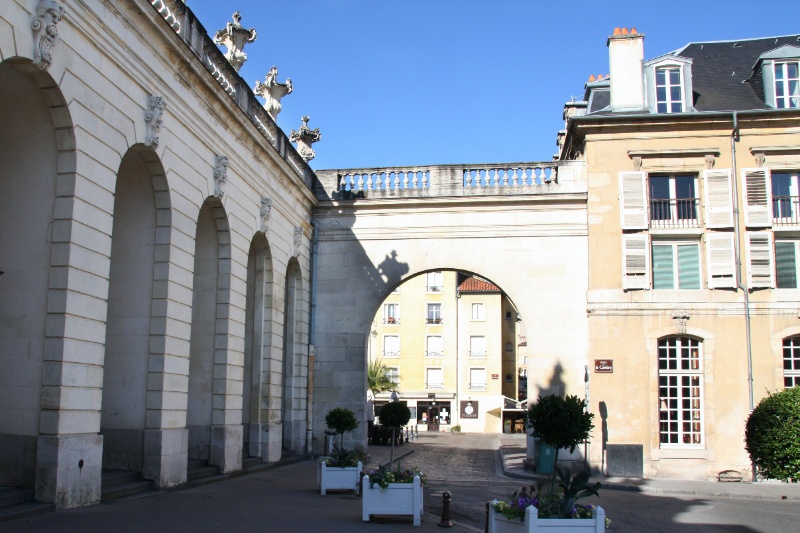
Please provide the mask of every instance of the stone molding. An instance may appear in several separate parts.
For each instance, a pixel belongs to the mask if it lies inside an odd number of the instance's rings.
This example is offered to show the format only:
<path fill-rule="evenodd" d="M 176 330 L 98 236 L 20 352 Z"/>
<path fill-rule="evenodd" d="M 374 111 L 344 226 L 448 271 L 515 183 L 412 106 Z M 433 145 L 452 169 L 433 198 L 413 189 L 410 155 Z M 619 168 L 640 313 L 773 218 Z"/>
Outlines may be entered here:
<path fill-rule="evenodd" d="M 213 173 L 214 181 L 214 196 L 217 198 L 222 199 L 225 193 L 223 189 L 225 184 L 227 181 L 227 173 L 229 161 L 229 157 L 222 155 L 215 155 L 215 165 Z"/>
<path fill-rule="evenodd" d="M 34 43 L 34 64 L 42 70 L 47 71 L 52 63 L 52 56 L 50 50 L 57 42 L 59 37 L 57 25 L 65 13 L 65 9 L 54 0 L 40 0 L 36 9 L 36 13 L 31 22 L 31 27 L 33 31 Z"/>
<path fill-rule="evenodd" d="M 159 133 L 163 122 L 162 118 L 166 107 L 165 98 L 158 96 L 150 95 L 148 98 L 148 107 L 145 113 L 145 123 L 146 127 L 144 144 L 148 147 L 154 150 L 157 148 L 159 141 Z"/>

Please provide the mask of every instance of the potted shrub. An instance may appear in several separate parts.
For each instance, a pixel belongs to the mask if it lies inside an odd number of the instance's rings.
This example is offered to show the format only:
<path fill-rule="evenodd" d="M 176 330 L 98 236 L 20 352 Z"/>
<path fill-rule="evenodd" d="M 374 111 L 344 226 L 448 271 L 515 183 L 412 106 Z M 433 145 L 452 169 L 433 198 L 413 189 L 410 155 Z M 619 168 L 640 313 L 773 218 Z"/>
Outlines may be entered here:
<path fill-rule="evenodd" d="M 489 506 L 488 533 L 527 533 L 531 532 L 576 533 L 601 533 L 611 524 L 602 507 L 589 505 L 580 505 L 575 502 L 584 497 L 598 494 L 600 483 L 589 485 L 589 474 L 584 471 L 573 478 L 570 473 L 559 470 L 560 481 L 559 486 L 560 493 L 552 491 L 542 493 L 536 491 L 535 487 L 515 492 L 510 499 L 501 501 L 493 500 Z"/>
<path fill-rule="evenodd" d="M 396 437 L 396 432 L 410 421 L 410 410 L 407 405 L 398 401 L 394 401 L 384 405 L 381 409 L 379 413 L 381 424 L 386 426 L 392 428 L 392 438 L 390 456 L 389 469 L 391 470 L 393 463 L 394 444 Z"/>
<path fill-rule="evenodd" d="M 318 473 L 318 485 L 322 495 L 326 495 L 327 490 L 353 490 L 358 492 L 360 475 L 362 468 L 362 454 L 357 451 L 348 451 L 342 446 L 343 434 L 357 428 L 359 424 L 351 410 L 344 408 L 334 408 L 326 416 L 326 424 L 331 430 L 340 435 L 340 444 L 334 446 L 333 452 L 330 456 L 321 458 Z"/>
<path fill-rule="evenodd" d="M 456 435 L 461 434 L 462 430 L 461 426 L 459 425 L 454 425 L 451 429 L 451 433 Z"/>
<path fill-rule="evenodd" d="M 418 527 L 421 523 L 421 516 L 423 512 L 423 486 L 425 479 L 425 475 L 416 468 L 408 469 L 403 469 L 399 466 L 395 471 L 382 466 L 362 478 L 362 521 L 369 521 L 371 515 L 409 515 L 413 517 L 413 525 Z"/>

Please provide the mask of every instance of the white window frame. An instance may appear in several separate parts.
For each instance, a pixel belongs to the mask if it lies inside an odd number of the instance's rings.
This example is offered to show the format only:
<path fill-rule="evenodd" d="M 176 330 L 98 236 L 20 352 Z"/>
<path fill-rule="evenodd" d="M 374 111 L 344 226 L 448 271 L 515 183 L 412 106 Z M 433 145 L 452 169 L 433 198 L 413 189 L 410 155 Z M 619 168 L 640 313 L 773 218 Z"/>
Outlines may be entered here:
<path fill-rule="evenodd" d="M 487 357 L 486 337 L 483 335 L 471 335 L 469 339 L 470 357 Z"/>
<path fill-rule="evenodd" d="M 774 255 L 773 238 L 772 232 L 768 231 L 752 231 L 746 233 L 745 245 L 748 268 L 748 286 L 751 288 L 775 288 L 775 280 L 773 260 Z"/>
<path fill-rule="evenodd" d="M 443 357 L 443 337 L 440 335 L 427 335 L 426 338 L 426 357 Z M 435 340 L 432 344 L 432 339 L 438 339 L 438 341 Z"/>
<path fill-rule="evenodd" d="M 384 309 L 383 318 L 384 324 L 391 325 L 399 325 L 400 321 L 400 307 L 399 303 L 384 303 Z"/>
<path fill-rule="evenodd" d="M 426 304 L 426 324 L 443 324 L 442 315 L 442 306 L 441 302 L 430 302 Z"/>
<path fill-rule="evenodd" d="M 692 60 L 675 55 L 669 54 L 643 62 L 644 69 L 645 91 L 648 110 L 653 113 L 662 113 L 666 114 L 690 112 L 694 110 L 693 105 Z M 680 111 L 672 111 L 671 107 L 667 112 L 658 112 L 657 81 L 656 71 L 676 68 L 680 73 L 680 86 L 681 92 Z"/>
<path fill-rule="evenodd" d="M 736 267 L 734 251 L 734 237 L 733 233 L 721 233 L 706 233 L 705 239 L 707 274 L 707 285 L 709 289 L 728 288 L 736 288 Z"/>
<path fill-rule="evenodd" d="M 483 303 L 479 302 L 472 302 L 471 305 L 471 321 L 485 321 L 485 307 Z"/>
<path fill-rule="evenodd" d="M 783 364 L 784 388 L 791 388 L 800 386 L 800 336 L 787 337 L 783 339 Z"/>
<path fill-rule="evenodd" d="M 397 386 L 399 386 L 400 382 L 399 367 L 386 367 L 386 375 L 389 380 Z"/>
<path fill-rule="evenodd" d="M 699 227 L 699 192 L 697 174 L 687 172 L 676 174 L 661 174 L 653 173 L 647 176 L 647 200 L 649 208 L 648 220 L 650 228 L 658 228 Z M 689 198 L 677 198 L 677 177 L 686 178 L 692 178 L 693 184 L 693 196 Z M 652 193 L 652 185 L 655 180 L 666 180 L 668 184 L 669 196 L 665 198 L 654 199 Z M 670 217 L 655 219 L 653 206 L 655 201 L 668 203 Z M 681 211 L 691 206 L 694 216 L 689 218 L 681 217 Z M 691 204 L 681 204 L 680 201 L 687 202 L 691 199 Z"/>
<path fill-rule="evenodd" d="M 775 286 L 779 289 L 795 289 L 800 288 L 800 239 L 795 238 L 783 239 L 776 238 L 774 242 L 775 254 Z M 787 243 L 791 244 L 794 250 L 794 271 L 795 283 L 793 287 L 781 286 L 780 282 L 781 276 L 779 276 L 780 270 L 778 260 L 778 250 L 779 244 L 787 244 Z"/>
<path fill-rule="evenodd" d="M 779 226 L 794 225 L 800 225 L 800 173 L 796 170 L 780 170 L 776 169 L 770 172 L 769 179 L 769 187 L 771 195 L 771 213 L 773 225 Z M 775 187 L 777 176 L 786 176 L 787 174 L 789 178 L 789 196 L 779 195 L 775 195 Z"/>
<path fill-rule="evenodd" d="M 800 108 L 800 92 L 793 94 L 789 94 L 791 80 L 796 82 L 795 87 L 800 91 L 800 61 L 794 60 L 782 60 L 774 62 L 773 78 L 774 82 L 772 87 L 775 105 L 775 108 L 782 109 L 791 109 Z M 788 77 L 788 65 L 794 64 L 798 72 L 798 78 L 793 78 Z M 780 84 L 783 90 L 783 96 L 778 96 L 778 90 Z M 780 69 L 783 75 L 783 79 L 779 80 L 777 75 Z"/>
<path fill-rule="evenodd" d="M 674 336 L 658 339 L 658 382 L 659 443 L 661 448 L 705 448 L 704 423 L 704 381 L 702 341 L 688 336 Z M 671 339 L 675 341 L 674 346 L 670 346 Z M 687 410 L 685 401 L 690 402 Z"/>
<path fill-rule="evenodd" d="M 383 340 L 383 358 L 400 358 L 400 335 L 384 335 Z"/>
<path fill-rule="evenodd" d="M 685 106 L 685 101 L 683 77 L 683 70 L 680 66 L 674 65 L 655 66 L 654 70 L 655 84 L 654 83 L 655 93 L 655 100 L 656 112 L 665 114 L 680 113 L 684 112 Z M 677 87 L 680 91 L 679 99 L 674 100 L 672 96 L 672 87 Z M 665 99 L 659 101 L 658 90 L 661 86 L 665 88 Z M 672 77 L 671 73 L 676 71 L 678 74 L 678 83 L 672 83 Z M 664 72 L 665 84 L 660 84 L 658 78 L 660 72 Z M 673 107 L 677 104 L 679 109 L 674 111 Z M 665 109 L 659 109 L 663 103 Z"/>
<path fill-rule="evenodd" d="M 703 273 L 700 247 L 700 243 L 696 241 L 682 240 L 678 241 L 672 240 L 657 240 L 653 239 L 651 242 L 651 257 L 653 290 L 698 290 L 703 288 L 702 271 Z M 680 277 L 678 248 L 682 246 L 694 246 L 697 251 L 697 256 L 698 260 L 697 271 L 698 286 L 695 288 L 688 288 L 680 287 Z M 653 256 L 653 250 L 656 246 L 660 246 L 664 247 L 668 246 L 672 248 L 672 288 L 656 288 L 656 267 L 655 260 Z"/>
<path fill-rule="evenodd" d="M 486 391 L 488 387 L 487 372 L 486 367 L 470 367 L 469 372 L 469 385 L 468 383 L 469 390 L 480 391 Z M 483 380 L 475 379 L 480 377 L 482 371 Z"/>
<path fill-rule="evenodd" d="M 443 291 L 443 271 L 436 271 L 434 272 L 428 272 L 426 275 L 426 292 L 433 293 L 438 293 Z"/>
<path fill-rule="evenodd" d="M 438 390 L 443 389 L 444 385 L 444 375 L 442 367 L 429 367 L 425 369 L 425 389 Z M 436 380 L 430 380 L 433 371 L 435 377 L 437 371 L 440 378 L 440 380 L 437 384 Z"/>

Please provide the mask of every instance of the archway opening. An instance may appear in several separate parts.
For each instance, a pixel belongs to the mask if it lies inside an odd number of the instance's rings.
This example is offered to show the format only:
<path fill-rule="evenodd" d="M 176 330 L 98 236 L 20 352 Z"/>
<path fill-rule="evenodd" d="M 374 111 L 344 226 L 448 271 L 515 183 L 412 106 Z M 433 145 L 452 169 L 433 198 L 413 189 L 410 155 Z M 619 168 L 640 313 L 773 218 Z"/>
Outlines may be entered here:
<path fill-rule="evenodd" d="M 307 384 L 304 369 L 307 364 L 307 354 L 302 353 L 303 341 L 303 317 L 304 309 L 302 272 L 296 259 L 292 259 L 287 267 L 285 297 L 283 362 L 281 407 L 282 441 L 283 453 L 290 455 L 302 453 L 304 448 L 303 443 L 306 429 L 305 406 L 307 395 Z"/>

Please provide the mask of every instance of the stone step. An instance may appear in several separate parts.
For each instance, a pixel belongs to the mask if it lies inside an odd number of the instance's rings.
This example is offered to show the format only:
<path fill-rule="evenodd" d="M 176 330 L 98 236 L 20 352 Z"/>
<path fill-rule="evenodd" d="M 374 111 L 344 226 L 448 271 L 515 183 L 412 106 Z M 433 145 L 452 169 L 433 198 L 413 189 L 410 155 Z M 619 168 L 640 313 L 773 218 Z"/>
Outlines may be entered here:
<path fill-rule="evenodd" d="M 7 487 L 0 487 L 0 508 L 12 506 L 23 503 L 25 503 L 34 501 L 34 491 L 31 489 L 26 489 Z"/>
<path fill-rule="evenodd" d="M 245 469 L 261 464 L 261 459 L 258 457 L 245 457 L 242 461 L 242 469 Z"/>
<path fill-rule="evenodd" d="M 198 462 L 190 459 L 188 470 L 187 468 L 187 481 L 191 481 L 219 474 L 219 468 L 216 466 L 208 465 L 207 461 L 202 461 Z"/>
<path fill-rule="evenodd" d="M 24 503 L 20 503 L 0 508 L 0 522 L 32 516 L 54 511 L 55 507 L 55 503 L 42 503 L 33 501 L 29 501 Z"/>
<path fill-rule="evenodd" d="M 140 473 L 135 471 L 115 470 L 104 469 L 102 472 L 102 488 L 111 487 L 111 486 L 126 483 L 137 481 L 141 479 Z"/>
<path fill-rule="evenodd" d="M 101 493 L 101 501 L 105 502 L 147 492 L 153 490 L 153 482 L 149 480 L 138 480 L 134 481 L 119 483 L 113 485 L 109 487 L 104 486 Z"/>

